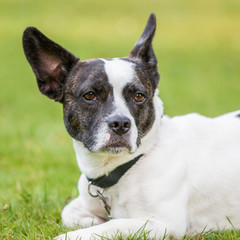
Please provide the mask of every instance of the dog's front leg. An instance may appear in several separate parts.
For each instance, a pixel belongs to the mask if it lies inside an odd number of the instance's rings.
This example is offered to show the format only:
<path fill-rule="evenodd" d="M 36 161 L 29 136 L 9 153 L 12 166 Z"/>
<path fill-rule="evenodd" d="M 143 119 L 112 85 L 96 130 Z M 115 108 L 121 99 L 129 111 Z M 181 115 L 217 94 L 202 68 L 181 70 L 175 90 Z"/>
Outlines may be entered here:
<path fill-rule="evenodd" d="M 124 236 L 127 236 L 131 234 L 143 231 L 147 233 L 149 232 L 149 237 L 153 238 L 155 237 L 158 239 L 162 238 L 166 233 L 167 228 L 168 228 L 165 224 L 160 222 L 156 220 L 130 219 L 115 219 L 105 223 L 95 226 L 66 233 L 54 238 L 54 240 L 64 240 L 66 239 L 71 240 L 75 240 L 79 239 L 84 240 L 103 239 L 100 237 L 107 237 L 111 239 L 118 233 L 120 233 Z"/>
<path fill-rule="evenodd" d="M 88 183 L 86 178 L 83 174 L 80 178 L 79 183 L 79 190 L 80 194 L 77 198 L 73 200 L 63 209 L 62 216 L 62 221 L 65 226 L 72 228 L 76 228 L 80 226 L 83 227 L 87 227 L 105 222 L 107 215 L 105 210 L 102 206 L 98 199 L 99 198 L 94 198 L 89 195 L 87 189 L 88 189 L 87 185 Z"/>
<path fill-rule="evenodd" d="M 96 211 L 93 210 L 92 212 L 84 206 L 84 202 L 80 196 L 79 197 L 70 202 L 63 210 L 62 215 L 62 220 L 63 224 L 67 227 L 74 228 L 81 226 L 82 227 L 87 227 L 103 223 L 105 219 L 101 217 L 101 212 L 99 215 L 96 209 Z"/>

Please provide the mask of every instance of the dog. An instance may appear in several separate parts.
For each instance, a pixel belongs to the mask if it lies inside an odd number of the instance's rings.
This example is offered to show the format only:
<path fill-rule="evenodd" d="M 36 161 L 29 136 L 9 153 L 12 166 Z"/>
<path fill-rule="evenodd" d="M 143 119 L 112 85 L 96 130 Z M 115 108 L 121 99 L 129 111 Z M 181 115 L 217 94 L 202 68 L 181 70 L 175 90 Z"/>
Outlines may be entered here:
<path fill-rule="evenodd" d="M 163 114 L 163 104 L 158 95 L 158 84 L 160 77 L 157 66 L 157 60 L 152 47 L 152 42 L 156 27 L 156 15 L 152 13 L 141 36 L 128 56 L 122 58 L 81 60 L 48 38 L 34 27 L 27 28 L 23 35 L 23 46 L 25 54 L 35 74 L 40 92 L 63 105 L 64 122 L 68 133 L 72 138 L 78 164 L 82 173 L 79 182 L 79 197 L 73 200 L 62 210 L 62 221 L 65 226 L 79 229 L 59 236 L 54 239 L 97 239 L 101 236 L 111 237 L 120 232 L 125 236 L 143 229 L 152 237 L 159 239 L 165 236 L 179 238 L 186 234 L 212 230 L 223 230 L 234 227 L 240 229 L 240 110 L 217 117 L 210 118 L 194 113 L 170 118 Z"/>

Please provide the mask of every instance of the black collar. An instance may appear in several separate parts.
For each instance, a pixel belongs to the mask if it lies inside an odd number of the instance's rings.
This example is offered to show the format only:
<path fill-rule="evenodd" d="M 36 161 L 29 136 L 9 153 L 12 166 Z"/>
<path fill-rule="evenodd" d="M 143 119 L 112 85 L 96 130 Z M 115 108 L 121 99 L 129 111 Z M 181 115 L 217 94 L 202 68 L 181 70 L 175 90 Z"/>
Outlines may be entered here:
<path fill-rule="evenodd" d="M 136 157 L 128 162 L 124 164 L 119 166 L 107 175 L 104 175 L 96 179 L 93 179 L 89 178 L 86 176 L 89 182 L 91 182 L 91 184 L 97 186 L 101 188 L 108 188 L 116 184 L 125 173 L 144 155 L 142 154 L 140 154 L 140 155 Z"/>

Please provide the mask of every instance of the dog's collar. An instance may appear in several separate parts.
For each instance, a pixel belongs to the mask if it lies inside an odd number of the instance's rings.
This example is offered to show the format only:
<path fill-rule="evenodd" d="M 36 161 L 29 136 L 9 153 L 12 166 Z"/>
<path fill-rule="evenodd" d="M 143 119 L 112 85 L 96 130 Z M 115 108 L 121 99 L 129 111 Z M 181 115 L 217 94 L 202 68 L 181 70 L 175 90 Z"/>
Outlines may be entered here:
<path fill-rule="evenodd" d="M 103 188 L 108 188 L 116 184 L 125 173 L 144 155 L 142 154 L 140 154 L 140 155 L 129 161 L 128 162 L 121 165 L 116 168 L 111 172 L 107 175 L 104 175 L 96 179 L 93 179 L 86 176 L 90 184 L 105 189 Z"/>

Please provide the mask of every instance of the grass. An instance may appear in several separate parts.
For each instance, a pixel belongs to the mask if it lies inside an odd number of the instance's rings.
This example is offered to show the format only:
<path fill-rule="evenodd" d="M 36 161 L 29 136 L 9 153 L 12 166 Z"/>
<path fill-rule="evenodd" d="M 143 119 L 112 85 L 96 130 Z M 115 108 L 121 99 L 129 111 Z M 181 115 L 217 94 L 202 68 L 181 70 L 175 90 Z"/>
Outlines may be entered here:
<path fill-rule="evenodd" d="M 140 35 L 150 13 L 154 11 L 157 16 L 158 26 L 154 43 L 154 47 L 159 63 L 159 70 L 161 74 L 160 95 L 165 103 L 165 112 L 171 116 L 193 112 L 214 116 L 230 111 L 239 109 L 240 75 L 240 49 L 239 45 L 240 5 L 239 0 L 227 0 L 195 1 L 187 0 L 179 1 L 134 0 L 130 1 L 92 0 L 65 1 L 0 0 L 0 60 L 1 64 L 0 71 L 0 196 L 0 239 L 51 239 L 55 236 L 66 231 L 61 224 L 60 214 L 63 207 L 68 200 L 77 196 L 77 183 L 80 173 L 75 158 L 71 142 L 63 126 L 61 105 L 53 102 L 42 96 L 38 91 L 34 76 L 23 54 L 21 43 L 21 38 L 24 28 L 31 25 L 37 27 L 54 40 L 83 59 L 94 57 L 104 57 L 108 58 L 127 55 Z M 233 230 L 220 233 L 209 233 L 203 236 L 197 236 L 192 239 L 240 239 L 240 232 Z M 132 236 L 132 239 L 147 239 L 147 232 L 145 236 Z M 121 240 L 121 236 L 115 237 Z"/>

